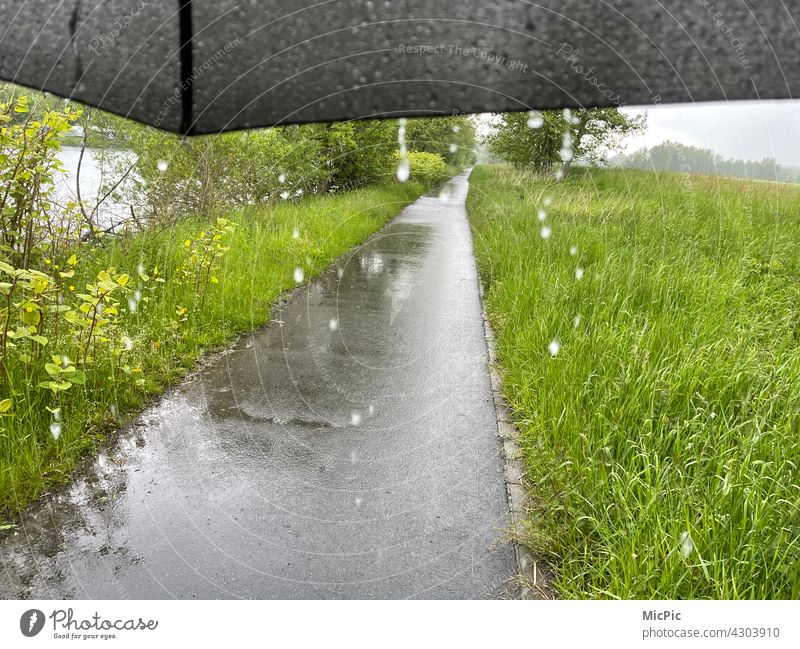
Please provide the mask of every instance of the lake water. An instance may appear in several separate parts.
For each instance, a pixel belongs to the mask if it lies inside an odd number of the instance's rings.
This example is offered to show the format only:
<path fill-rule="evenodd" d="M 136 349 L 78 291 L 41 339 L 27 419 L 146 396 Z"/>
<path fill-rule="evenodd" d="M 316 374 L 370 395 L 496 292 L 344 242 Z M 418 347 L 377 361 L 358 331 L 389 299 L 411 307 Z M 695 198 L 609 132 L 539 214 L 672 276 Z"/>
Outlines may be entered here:
<path fill-rule="evenodd" d="M 111 184 L 117 180 L 116 169 L 110 169 L 107 161 L 105 164 L 98 152 L 88 149 L 84 153 L 80 168 L 80 186 L 81 196 L 87 206 L 87 210 L 91 210 L 102 195 L 101 186 Z M 59 155 L 67 173 L 57 178 L 55 185 L 56 196 L 59 203 L 63 204 L 70 200 L 77 201 L 77 192 L 76 181 L 81 148 L 67 146 L 62 149 Z M 116 202 L 110 197 L 103 202 L 98 211 L 96 221 L 100 226 L 107 227 L 130 218 L 130 203 Z M 118 151 L 111 154 L 118 160 L 124 161 L 128 159 L 133 160 L 131 152 Z"/>

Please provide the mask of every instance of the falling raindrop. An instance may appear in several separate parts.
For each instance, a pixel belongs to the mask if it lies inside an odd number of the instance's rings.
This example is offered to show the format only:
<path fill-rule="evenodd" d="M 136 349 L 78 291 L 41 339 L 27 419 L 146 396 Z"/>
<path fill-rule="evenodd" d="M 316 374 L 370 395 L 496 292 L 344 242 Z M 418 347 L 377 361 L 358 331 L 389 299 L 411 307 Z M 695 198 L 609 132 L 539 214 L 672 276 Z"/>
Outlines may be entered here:
<path fill-rule="evenodd" d="M 299 283 L 303 282 L 304 278 L 304 270 L 300 267 L 296 267 L 293 274 L 294 282 Z"/>
<path fill-rule="evenodd" d="M 559 352 L 561 347 L 560 343 L 557 339 L 553 339 L 548 345 L 548 349 L 552 357 L 556 357 Z"/>
<path fill-rule="evenodd" d="M 458 148 L 457 144 L 453 143 L 452 143 L 449 145 L 449 149 L 450 153 L 457 153 L 455 152 L 459 149 Z"/>
<path fill-rule="evenodd" d="M 286 180 L 286 176 L 284 173 L 280 173 L 282 174 L 279 174 L 278 179 L 279 183 L 284 183 Z"/>
<path fill-rule="evenodd" d="M 289 198 L 290 194 L 290 192 L 285 190 L 286 191 L 284 191 L 280 193 L 280 197 L 284 200 L 286 200 Z"/>
<path fill-rule="evenodd" d="M 405 139 L 407 120 L 406 118 L 399 118 L 398 137 L 398 142 L 401 159 L 397 171 L 397 177 L 400 182 L 404 182 L 408 180 L 410 176 L 410 167 L 406 152 L 407 152 Z"/>
<path fill-rule="evenodd" d="M 572 147 L 561 147 L 559 154 L 562 160 L 562 161 L 566 162 L 572 159 L 573 155 Z"/>
<path fill-rule="evenodd" d="M 147 272 L 145 266 L 141 263 L 139 263 L 137 267 L 137 272 L 139 275 L 143 275 Z"/>
<path fill-rule="evenodd" d="M 561 168 L 560 168 L 556 170 L 555 175 L 556 180 L 559 181 L 563 179 L 564 175 L 563 169 Z"/>
<path fill-rule="evenodd" d="M 373 415 L 374 413 L 374 407 L 371 403 L 368 408 L 368 411 L 369 415 Z"/>
<path fill-rule="evenodd" d="M 564 108 L 562 112 L 562 117 L 563 115 L 564 120 L 571 123 L 572 119 L 572 113 L 570 109 L 568 108 Z"/>
<path fill-rule="evenodd" d="M 573 319 L 573 325 L 576 329 L 580 324 L 581 320 L 581 317 L 578 313 Z"/>
<path fill-rule="evenodd" d="M 693 540 L 688 531 L 682 531 L 679 537 L 679 543 L 682 556 L 685 558 L 689 557 L 695 550 L 695 545 Z"/>
<path fill-rule="evenodd" d="M 578 252 L 578 251 L 577 247 L 573 245 L 573 246 L 570 247 L 569 252 L 571 256 L 576 256 Z"/>
<path fill-rule="evenodd" d="M 329 322 L 329 327 L 330 331 L 336 331 L 338 328 L 338 322 L 335 318 L 331 318 Z"/>
<path fill-rule="evenodd" d="M 584 269 L 581 267 L 577 267 L 575 271 L 575 276 L 577 280 L 582 280 L 584 276 Z"/>
<path fill-rule="evenodd" d="M 546 211 L 544 209 L 540 208 L 537 212 L 537 217 L 539 221 L 543 221 L 546 219 L 547 215 Z"/>
<path fill-rule="evenodd" d="M 353 426 L 357 426 L 361 424 L 362 418 L 361 413 L 357 411 L 352 411 L 351 416 L 351 423 Z"/>
<path fill-rule="evenodd" d="M 137 302 L 141 300 L 142 298 L 142 294 L 141 290 L 137 289 L 134 293 L 134 298 Z"/>
<path fill-rule="evenodd" d="M 124 336 L 122 340 L 124 347 L 127 351 L 129 351 L 133 349 L 133 342 L 131 338 L 127 336 Z"/>
<path fill-rule="evenodd" d="M 355 504 L 357 508 L 360 508 L 362 504 L 362 498 L 358 497 L 356 497 L 355 500 Z"/>
<path fill-rule="evenodd" d="M 537 111 L 530 111 L 528 115 L 527 126 L 530 128 L 539 128 L 543 125 L 544 121 L 543 116 Z"/>
<path fill-rule="evenodd" d="M 137 311 L 138 305 L 137 301 L 133 298 L 129 298 L 128 301 L 128 305 L 130 313 L 136 313 Z"/>
<path fill-rule="evenodd" d="M 550 237 L 552 232 L 550 227 L 545 225 L 541 228 L 540 233 L 541 238 L 546 239 Z"/>
<path fill-rule="evenodd" d="M 552 197 L 548 195 L 544 197 L 542 202 L 545 207 L 547 207 L 551 206 L 552 202 Z"/>
<path fill-rule="evenodd" d="M 293 231 L 292 235 L 294 239 L 298 239 L 300 235 L 299 230 L 299 229 L 295 227 L 293 230 Z"/>
<path fill-rule="evenodd" d="M 168 163 L 166 160 L 160 159 L 157 162 L 157 169 L 162 173 L 166 171 L 168 167 Z"/>
<path fill-rule="evenodd" d="M 358 455 L 357 453 L 354 449 L 350 454 L 350 459 L 351 463 L 356 463 L 358 460 Z"/>
<path fill-rule="evenodd" d="M 454 133 L 458 133 L 460 130 L 460 126 L 458 125 L 453 125 L 452 130 Z"/>
<path fill-rule="evenodd" d="M 400 163 L 397 170 L 397 177 L 400 182 L 404 182 L 408 180 L 410 176 L 410 166 L 408 160 L 404 158 Z"/>
<path fill-rule="evenodd" d="M 344 272 L 342 268 L 337 268 L 337 276 L 340 280 L 342 277 Z"/>
<path fill-rule="evenodd" d="M 62 431 L 62 426 L 60 422 L 55 421 L 50 424 L 49 430 L 52 436 L 55 440 L 58 440 L 60 436 Z"/>

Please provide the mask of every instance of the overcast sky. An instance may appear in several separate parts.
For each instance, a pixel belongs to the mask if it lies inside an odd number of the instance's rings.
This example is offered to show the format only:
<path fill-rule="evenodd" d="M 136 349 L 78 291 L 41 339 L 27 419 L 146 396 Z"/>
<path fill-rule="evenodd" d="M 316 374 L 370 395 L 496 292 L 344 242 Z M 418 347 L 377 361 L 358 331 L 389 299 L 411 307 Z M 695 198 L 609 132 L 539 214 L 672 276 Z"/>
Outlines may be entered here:
<path fill-rule="evenodd" d="M 774 158 L 783 165 L 800 166 L 800 100 L 794 101 L 773 101 L 721 102 L 665 105 L 645 108 L 626 108 L 622 110 L 631 113 L 640 113 L 646 110 L 648 116 L 646 133 L 632 137 L 625 142 L 627 153 L 668 140 L 711 149 L 725 157 L 758 160 L 768 157 Z"/>

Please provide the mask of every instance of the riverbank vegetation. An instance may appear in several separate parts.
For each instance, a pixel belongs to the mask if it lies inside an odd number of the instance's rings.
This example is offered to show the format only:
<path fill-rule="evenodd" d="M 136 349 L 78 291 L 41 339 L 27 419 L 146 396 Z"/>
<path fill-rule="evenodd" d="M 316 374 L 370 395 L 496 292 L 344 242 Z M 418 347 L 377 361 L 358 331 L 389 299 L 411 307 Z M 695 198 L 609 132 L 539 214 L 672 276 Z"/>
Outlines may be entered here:
<path fill-rule="evenodd" d="M 193 366 L 205 351 L 222 346 L 236 334 L 256 328 L 270 319 L 270 306 L 284 290 L 306 280 L 381 227 L 411 201 L 447 175 L 448 165 L 462 164 L 475 131 L 467 118 L 453 118 L 434 126 L 382 121 L 296 126 L 183 140 L 103 113 L 49 97 L 32 96 L 4 86 L 0 114 L 0 516 L 10 516 L 48 488 L 66 479 L 77 462 L 146 402 Z M 59 158 L 64 137 L 81 138 L 81 159 L 95 137 L 101 137 L 107 173 L 96 196 L 61 201 L 53 187 L 66 174 Z M 442 137 L 450 158 L 403 141 L 402 132 L 414 126 L 430 149 Z M 103 202 L 127 205 L 130 216 L 113 222 L 102 215 Z"/>
<path fill-rule="evenodd" d="M 474 169 L 467 206 L 490 319 L 495 328 L 504 388 L 520 430 L 533 506 L 524 541 L 556 567 L 559 595 L 578 598 L 797 598 L 800 594 L 800 268 L 800 187 L 675 173 L 575 168 L 564 182 L 529 171 L 494 165 Z"/>

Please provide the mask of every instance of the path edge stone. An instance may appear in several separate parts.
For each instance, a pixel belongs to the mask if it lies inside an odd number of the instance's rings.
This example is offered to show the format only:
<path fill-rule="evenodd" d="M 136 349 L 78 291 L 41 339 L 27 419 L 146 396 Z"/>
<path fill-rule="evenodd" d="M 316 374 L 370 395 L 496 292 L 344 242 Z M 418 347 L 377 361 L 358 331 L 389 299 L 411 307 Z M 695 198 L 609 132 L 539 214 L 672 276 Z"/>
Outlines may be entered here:
<path fill-rule="evenodd" d="M 479 290 L 484 334 L 488 355 L 488 368 L 497 426 L 496 433 L 501 444 L 506 488 L 509 510 L 510 525 L 506 532 L 509 541 L 513 546 L 518 572 L 511 587 L 512 594 L 518 599 L 547 600 L 556 598 L 551 584 L 553 577 L 552 568 L 530 550 L 520 539 L 524 534 L 526 514 L 531 508 L 531 500 L 525 478 L 525 467 L 523 454 L 518 442 L 520 433 L 513 420 L 513 413 L 502 391 L 502 379 L 499 373 L 496 349 L 496 336 L 490 322 L 486 308 L 483 283 L 479 280 Z"/>

